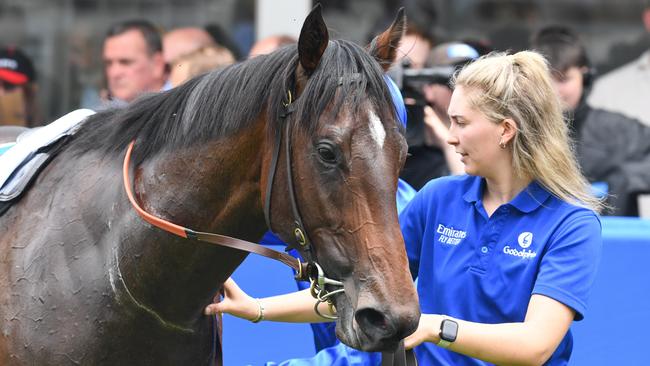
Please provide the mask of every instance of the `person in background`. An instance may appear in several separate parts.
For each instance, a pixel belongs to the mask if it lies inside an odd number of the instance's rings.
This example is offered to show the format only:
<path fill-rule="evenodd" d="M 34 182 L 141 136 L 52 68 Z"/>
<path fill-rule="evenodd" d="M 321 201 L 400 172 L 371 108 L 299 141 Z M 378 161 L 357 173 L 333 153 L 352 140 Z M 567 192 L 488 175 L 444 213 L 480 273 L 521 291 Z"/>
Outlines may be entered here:
<path fill-rule="evenodd" d="M 573 155 L 559 100 L 555 94 L 547 62 L 536 52 L 524 51 L 514 54 L 490 54 L 467 65 L 453 80 L 454 90 L 448 112 L 451 122 L 448 141 L 462 157 L 467 175 L 442 177 L 429 182 L 402 210 L 399 219 L 407 250 L 412 275 L 416 277 L 422 315 L 417 330 L 405 339 L 406 348 L 414 347 L 421 365 L 567 364 L 572 350 L 571 323 L 584 317 L 601 252 L 601 227 L 597 212 L 602 205 L 591 193 Z M 318 320 L 313 308 L 315 302 L 307 291 L 256 300 L 246 294 L 230 279 L 226 283 L 224 300 L 206 307 L 206 314 L 224 312 L 246 319 L 256 319 L 261 313 L 266 320 L 291 321 Z M 332 313 L 324 303 L 322 312 Z"/>
<path fill-rule="evenodd" d="M 167 76 L 166 65 L 163 57 L 161 36 L 157 28 L 151 23 L 145 20 L 131 20 L 115 24 L 107 31 L 103 45 L 103 56 L 104 68 L 108 91 L 108 98 L 118 105 L 128 103 L 144 93 L 161 91 L 165 84 Z"/>
<path fill-rule="evenodd" d="M 492 45 L 490 40 L 482 37 L 468 37 L 463 39 L 459 42 L 466 44 L 476 50 L 480 54 L 478 55 L 482 56 L 486 55 L 496 50 Z"/>
<path fill-rule="evenodd" d="M 650 127 L 621 114 L 591 107 L 586 102 L 592 82 L 593 74 L 587 53 L 577 34 L 567 27 L 561 26 L 550 26 L 541 29 L 534 34 L 530 46 L 545 55 L 550 62 L 555 89 L 562 102 L 572 138 L 576 145 L 576 151 L 582 171 L 592 183 L 604 183 L 607 187 L 608 214 L 636 216 L 636 193 L 650 192 Z"/>
<path fill-rule="evenodd" d="M 620 67 L 600 77 L 596 80 L 591 93 L 587 100 L 589 104 L 597 108 L 614 111 L 638 120 L 645 124 L 650 126 L 650 116 L 648 104 L 650 97 L 650 48 L 649 48 L 635 60 Z M 641 13 L 644 26 L 646 30 L 645 44 L 650 45 L 650 0 L 644 0 L 644 7 Z"/>
<path fill-rule="evenodd" d="M 297 43 L 297 41 L 294 37 L 286 35 L 273 35 L 259 40 L 253 44 L 249 53 L 248 58 L 252 58 L 261 55 L 268 54 L 272 52 L 281 47 Z"/>
<path fill-rule="evenodd" d="M 407 98 L 406 102 L 411 113 L 411 123 L 407 134 L 409 146 L 409 155 L 400 176 L 416 189 L 420 189 L 431 179 L 451 174 L 463 174 L 463 167 L 459 155 L 455 153 L 453 146 L 446 143 L 450 121 L 447 116 L 447 111 L 452 93 L 450 81 L 454 73 L 467 63 L 478 58 L 479 54 L 474 48 L 464 43 L 451 42 L 438 45 L 431 50 L 426 63 L 427 68 L 419 70 L 425 71 L 430 75 L 425 82 L 420 82 L 409 88 L 418 90 L 412 94 L 418 96 L 414 98 Z M 410 84 L 406 75 L 403 79 L 403 84 Z M 408 95 L 409 86 L 405 90 Z"/>
<path fill-rule="evenodd" d="M 0 125 L 11 125 L 33 127 L 40 125 L 41 121 L 38 113 L 36 99 L 37 89 L 35 69 L 30 59 L 20 50 L 14 47 L 4 47 L 0 49 Z"/>
<path fill-rule="evenodd" d="M 216 23 L 208 23 L 204 28 L 210 35 L 216 44 L 220 45 L 226 48 L 233 54 L 234 58 L 238 61 L 242 60 L 242 55 L 240 49 L 236 43 L 231 36 L 230 32 L 226 31 L 222 26 Z"/>
<path fill-rule="evenodd" d="M 400 62 L 406 67 L 413 69 L 420 69 L 424 67 L 427 61 L 430 52 L 435 43 L 434 39 L 423 32 L 412 26 L 406 29 L 406 31 L 398 47 L 396 63 Z"/>
<path fill-rule="evenodd" d="M 201 48 L 206 47 L 217 46 L 210 34 L 204 29 L 196 27 L 185 27 L 171 30 L 163 35 L 163 56 L 166 63 L 171 70 L 177 65 L 177 60 L 181 57 L 193 52 Z"/>
<path fill-rule="evenodd" d="M 185 54 L 175 59 L 174 64 L 170 71 L 169 82 L 173 88 L 194 77 L 212 70 L 235 63 L 235 58 L 229 50 L 224 47 L 215 45 L 200 48 L 188 54 Z"/>

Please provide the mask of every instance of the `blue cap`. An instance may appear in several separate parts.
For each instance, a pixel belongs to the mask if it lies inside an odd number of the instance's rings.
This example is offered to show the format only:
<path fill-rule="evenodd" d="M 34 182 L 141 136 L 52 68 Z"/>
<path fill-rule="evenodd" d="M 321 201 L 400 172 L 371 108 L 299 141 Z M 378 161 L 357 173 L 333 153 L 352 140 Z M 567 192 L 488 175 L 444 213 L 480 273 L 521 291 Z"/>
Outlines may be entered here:
<path fill-rule="evenodd" d="M 396 83 L 387 75 L 383 75 L 392 98 L 395 109 L 398 117 L 400 121 L 406 129 L 407 123 L 407 117 L 405 105 L 400 91 Z"/>
<path fill-rule="evenodd" d="M 480 56 L 477 50 L 471 46 L 467 44 L 455 42 L 444 43 L 434 47 L 431 51 L 429 56 L 428 63 L 431 66 L 456 66 L 463 65 L 468 62 L 476 59 Z"/>

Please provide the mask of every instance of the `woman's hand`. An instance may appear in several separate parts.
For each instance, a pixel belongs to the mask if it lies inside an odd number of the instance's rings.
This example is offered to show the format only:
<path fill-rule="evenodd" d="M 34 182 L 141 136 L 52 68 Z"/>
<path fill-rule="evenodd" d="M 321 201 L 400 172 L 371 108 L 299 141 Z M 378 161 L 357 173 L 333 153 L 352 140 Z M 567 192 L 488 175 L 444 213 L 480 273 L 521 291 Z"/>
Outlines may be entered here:
<path fill-rule="evenodd" d="M 224 293 L 224 297 L 221 302 L 208 305 L 203 312 L 207 315 L 213 315 L 219 313 L 226 313 L 242 319 L 253 320 L 258 318 L 260 309 L 258 301 L 247 294 L 238 286 L 232 278 L 228 278 L 223 286 Z"/>
<path fill-rule="evenodd" d="M 449 128 L 430 106 L 425 106 L 424 108 L 425 136 L 425 140 L 428 145 L 437 147 L 444 150 L 448 146 L 447 142 L 449 135 Z"/>
<path fill-rule="evenodd" d="M 464 165 L 461 160 L 461 156 L 455 152 L 454 146 L 450 145 L 448 142 L 450 135 L 449 127 L 430 106 L 424 106 L 425 142 L 430 146 L 436 146 L 442 150 L 448 167 L 451 174 L 456 175 L 465 173 L 464 169 Z"/>
<path fill-rule="evenodd" d="M 418 327 L 414 333 L 405 338 L 404 343 L 406 349 L 411 349 L 425 342 L 431 342 L 436 344 L 440 341 L 439 334 L 440 324 L 442 320 L 442 316 L 437 314 L 422 314 L 419 321 Z"/>

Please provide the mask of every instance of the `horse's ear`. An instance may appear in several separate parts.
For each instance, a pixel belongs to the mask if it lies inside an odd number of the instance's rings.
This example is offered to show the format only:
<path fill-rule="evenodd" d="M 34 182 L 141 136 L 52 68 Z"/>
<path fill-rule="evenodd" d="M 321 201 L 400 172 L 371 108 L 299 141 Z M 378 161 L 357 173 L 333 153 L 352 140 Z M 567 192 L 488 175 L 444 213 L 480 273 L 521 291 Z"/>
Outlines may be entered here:
<path fill-rule="evenodd" d="M 404 8 L 400 8 L 395 19 L 389 28 L 381 34 L 373 39 L 371 43 L 367 47 L 368 51 L 380 64 L 385 72 L 389 69 L 395 60 L 399 43 L 404 33 L 406 22 Z"/>
<path fill-rule="evenodd" d="M 327 46 L 329 39 L 328 31 L 321 14 L 321 7 L 318 3 L 312 10 L 305 20 L 303 24 L 299 38 L 298 45 L 299 62 L 306 74 L 309 75 L 316 69 Z"/>

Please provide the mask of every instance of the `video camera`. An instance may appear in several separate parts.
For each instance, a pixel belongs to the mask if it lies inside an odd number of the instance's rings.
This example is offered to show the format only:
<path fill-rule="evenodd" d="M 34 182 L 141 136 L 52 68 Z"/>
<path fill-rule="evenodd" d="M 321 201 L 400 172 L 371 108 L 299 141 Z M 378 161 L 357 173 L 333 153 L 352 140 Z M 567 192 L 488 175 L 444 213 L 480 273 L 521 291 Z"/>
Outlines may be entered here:
<path fill-rule="evenodd" d="M 393 79 L 399 88 L 402 95 L 405 100 L 408 121 L 406 135 L 408 146 L 420 146 L 425 144 L 424 137 L 424 108 L 428 103 L 423 92 L 423 86 L 435 84 L 449 86 L 450 80 L 457 68 L 454 66 L 440 66 L 417 69 L 411 69 L 408 61 L 404 59 L 403 63 L 399 63 L 388 71 L 388 75 Z"/>
<path fill-rule="evenodd" d="M 388 75 L 393 79 L 400 89 L 404 98 L 409 98 L 415 100 L 415 105 L 424 106 L 427 104 L 422 91 L 424 85 L 438 84 L 448 86 L 452 77 L 457 68 L 454 66 L 441 66 L 416 69 L 412 69 L 408 60 L 405 60 L 389 70 Z"/>

